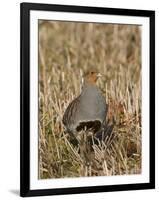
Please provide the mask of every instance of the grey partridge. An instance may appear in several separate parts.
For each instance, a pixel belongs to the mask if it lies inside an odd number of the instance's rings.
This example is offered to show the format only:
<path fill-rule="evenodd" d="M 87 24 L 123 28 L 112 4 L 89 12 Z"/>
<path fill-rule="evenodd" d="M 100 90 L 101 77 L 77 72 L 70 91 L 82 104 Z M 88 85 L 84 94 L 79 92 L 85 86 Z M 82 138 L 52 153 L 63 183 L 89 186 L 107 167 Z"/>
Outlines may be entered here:
<path fill-rule="evenodd" d="M 66 110 L 63 117 L 63 124 L 64 124 L 69 134 L 76 136 L 76 134 L 82 130 L 90 130 L 94 133 L 97 133 L 99 136 L 99 133 L 102 129 L 104 126 L 106 118 L 106 116 L 108 108 L 105 99 L 102 94 L 100 90 L 97 86 L 96 84 L 97 80 L 101 75 L 96 71 L 89 71 L 84 77 L 84 83 L 82 89 L 81 94 L 70 103 L 66 109 Z"/>

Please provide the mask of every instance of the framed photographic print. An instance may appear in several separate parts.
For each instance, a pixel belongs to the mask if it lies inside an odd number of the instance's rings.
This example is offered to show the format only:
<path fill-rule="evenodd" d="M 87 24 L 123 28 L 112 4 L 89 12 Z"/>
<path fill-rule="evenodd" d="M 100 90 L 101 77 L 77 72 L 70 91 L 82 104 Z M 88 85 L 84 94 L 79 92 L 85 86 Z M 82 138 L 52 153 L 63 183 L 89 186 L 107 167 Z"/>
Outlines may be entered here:
<path fill-rule="evenodd" d="M 113 191 L 147 189 L 155 188 L 155 12 L 147 10 L 136 10 L 98 7 L 84 7 L 80 6 L 21 3 L 21 154 L 20 196 L 27 196 L 84 193 Z"/>

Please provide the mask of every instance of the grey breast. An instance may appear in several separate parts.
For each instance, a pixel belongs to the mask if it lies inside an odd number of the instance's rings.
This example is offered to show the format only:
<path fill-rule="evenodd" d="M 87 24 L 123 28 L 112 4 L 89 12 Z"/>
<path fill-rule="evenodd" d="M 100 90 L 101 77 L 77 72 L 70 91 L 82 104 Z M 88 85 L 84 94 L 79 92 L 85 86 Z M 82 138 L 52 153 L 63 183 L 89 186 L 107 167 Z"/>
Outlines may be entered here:
<path fill-rule="evenodd" d="M 100 90 L 94 85 L 89 85 L 83 89 L 80 97 L 80 101 L 78 113 L 76 116 L 76 120 L 79 121 L 85 120 L 83 121 L 92 120 L 98 120 L 102 121 L 105 119 L 106 107 L 106 103 L 104 98 L 102 95 Z"/>
<path fill-rule="evenodd" d="M 78 131 L 78 126 L 79 128 L 81 123 L 82 124 L 88 122 L 91 129 L 92 123 L 97 123 L 97 129 L 99 129 L 101 125 L 105 120 L 107 111 L 105 99 L 102 95 L 100 90 L 99 90 L 97 86 L 93 85 L 89 85 L 84 87 L 83 88 L 83 89 L 79 97 L 78 97 L 71 102 L 67 108 L 64 114 L 63 120 L 64 124 L 69 131 L 74 132 Z"/>

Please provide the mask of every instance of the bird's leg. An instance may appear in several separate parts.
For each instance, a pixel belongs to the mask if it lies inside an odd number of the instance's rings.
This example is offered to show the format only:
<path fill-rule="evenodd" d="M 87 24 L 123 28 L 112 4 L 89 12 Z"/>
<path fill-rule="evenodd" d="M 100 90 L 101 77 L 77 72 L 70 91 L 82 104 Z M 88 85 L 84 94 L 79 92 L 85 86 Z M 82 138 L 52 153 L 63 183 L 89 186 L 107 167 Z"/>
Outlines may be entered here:
<path fill-rule="evenodd" d="M 92 148 L 92 146 L 90 142 L 90 131 L 87 131 L 85 128 L 85 131 L 81 131 L 80 136 L 81 136 L 79 142 L 80 154 L 83 160 L 82 169 L 82 175 L 85 176 L 91 176 L 91 168 L 93 156 L 94 155 L 91 148 Z"/>
<path fill-rule="evenodd" d="M 79 144 L 79 152 L 83 162 L 82 161 L 81 170 L 81 176 L 87 176 L 86 173 L 85 158 L 85 151 L 84 136 L 85 132 L 83 131 L 82 130 L 79 134 L 78 142 Z"/>

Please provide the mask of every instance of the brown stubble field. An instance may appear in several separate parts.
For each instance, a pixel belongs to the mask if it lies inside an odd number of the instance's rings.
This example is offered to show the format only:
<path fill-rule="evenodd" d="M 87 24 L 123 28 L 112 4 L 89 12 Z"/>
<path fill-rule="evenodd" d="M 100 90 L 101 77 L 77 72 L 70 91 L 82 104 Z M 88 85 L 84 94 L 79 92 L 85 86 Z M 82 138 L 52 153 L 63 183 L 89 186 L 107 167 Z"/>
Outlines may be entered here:
<path fill-rule="evenodd" d="M 81 23 L 46 21 L 39 21 L 39 179 L 72 177 L 91 176 L 109 176 L 114 175 L 137 174 L 141 173 L 141 143 L 142 139 L 141 134 L 142 130 L 141 119 L 141 32 L 141 26 L 129 25 L 98 24 L 92 23 Z M 112 134 L 104 141 L 94 144 L 91 151 L 87 151 L 87 147 L 83 154 L 79 150 L 79 146 L 75 146 L 71 143 L 62 123 L 62 117 L 67 106 L 80 93 L 82 81 L 82 74 L 90 68 L 96 68 L 103 76 L 97 83 L 106 99 L 109 109 L 107 118 L 110 122 L 115 118 L 115 125 Z"/>

